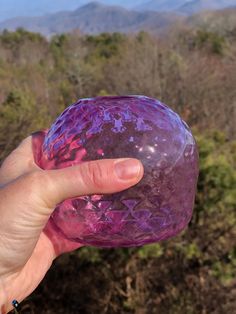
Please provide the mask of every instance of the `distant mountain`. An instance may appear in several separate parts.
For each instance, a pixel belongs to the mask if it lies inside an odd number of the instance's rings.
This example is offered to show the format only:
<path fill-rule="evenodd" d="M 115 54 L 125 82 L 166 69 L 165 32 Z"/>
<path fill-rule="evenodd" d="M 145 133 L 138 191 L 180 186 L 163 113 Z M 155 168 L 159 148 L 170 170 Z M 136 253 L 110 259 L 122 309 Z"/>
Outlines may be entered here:
<path fill-rule="evenodd" d="M 166 12 L 171 11 L 175 11 L 179 9 L 180 7 L 189 2 L 189 0 L 150 0 L 136 6 L 136 9 L 140 11 L 142 10 L 157 11 L 161 12 L 166 11 Z"/>
<path fill-rule="evenodd" d="M 161 12 L 165 11 L 167 12 L 171 11 L 189 15 L 205 10 L 214 10 L 223 9 L 229 7 L 236 6 L 236 0 L 150 0 L 140 5 L 137 5 L 136 9 L 140 11 L 143 10 L 148 10 Z"/>
<path fill-rule="evenodd" d="M 124 32 L 136 32 L 140 30 L 146 30 L 152 32 L 157 32 L 169 25 L 181 19 L 180 17 L 174 14 L 170 13 L 146 12 L 140 12 L 128 10 L 121 7 L 104 5 L 97 2 L 92 2 L 72 12 L 68 11 L 61 12 L 40 17 L 16 18 L 0 23 L 0 30 L 6 29 L 10 30 L 14 30 L 19 27 L 21 27 L 34 32 L 39 32 L 47 36 L 50 36 L 54 34 L 69 32 L 75 29 L 79 29 L 84 33 L 95 34 L 108 31 L 111 32 L 115 31 Z"/>
<path fill-rule="evenodd" d="M 207 9 L 220 9 L 236 5 L 236 0 L 98 0 L 98 2 L 108 5 L 117 5 L 122 7 L 139 11 L 176 12 L 183 14 L 190 14 Z M 18 17 L 29 17 L 42 16 L 46 14 L 51 14 L 63 11 L 73 11 L 91 2 L 93 0 L 0 0 L 0 22 L 7 19 Z"/>
<path fill-rule="evenodd" d="M 236 6 L 236 0 L 194 0 L 184 4 L 180 7 L 179 7 L 178 11 L 189 15 L 206 10 L 217 10 L 231 7 Z"/>
<path fill-rule="evenodd" d="M 62 11 L 72 11 L 92 1 L 93 0 L 0 0 L 0 21 L 16 17 L 29 16 L 27 17 L 37 16 L 41 16 L 46 14 L 50 14 Z M 126 8 L 133 8 L 148 1 L 146 0 L 99 0 L 99 2 L 104 4 L 111 5 L 117 5 L 122 6 Z"/>
<path fill-rule="evenodd" d="M 133 9 L 138 6 L 146 3 L 148 1 L 146 0 L 100 0 L 98 1 L 104 4 L 111 5 L 116 5 L 121 6 L 125 8 Z"/>

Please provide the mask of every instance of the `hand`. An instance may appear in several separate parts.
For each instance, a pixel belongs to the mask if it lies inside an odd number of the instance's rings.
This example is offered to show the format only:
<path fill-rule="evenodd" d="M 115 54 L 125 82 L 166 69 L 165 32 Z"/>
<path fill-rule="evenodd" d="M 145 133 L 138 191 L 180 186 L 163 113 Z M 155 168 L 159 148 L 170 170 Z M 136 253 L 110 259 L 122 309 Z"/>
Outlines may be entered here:
<path fill-rule="evenodd" d="M 135 159 L 104 160 L 88 162 L 76 166 L 58 170 L 41 170 L 34 162 L 32 150 L 32 136 L 23 141 L 17 149 L 13 151 L 3 163 L 0 169 L 0 313 L 6 313 L 12 309 L 11 302 L 14 298 L 20 302 L 31 293 L 39 284 L 57 256 L 65 252 L 73 250 L 81 246 L 60 237 L 48 222 L 49 218 L 57 204 L 68 198 L 85 195 L 94 194 L 114 193 L 128 188 L 140 181 L 143 175 L 143 168 L 140 162 Z"/>

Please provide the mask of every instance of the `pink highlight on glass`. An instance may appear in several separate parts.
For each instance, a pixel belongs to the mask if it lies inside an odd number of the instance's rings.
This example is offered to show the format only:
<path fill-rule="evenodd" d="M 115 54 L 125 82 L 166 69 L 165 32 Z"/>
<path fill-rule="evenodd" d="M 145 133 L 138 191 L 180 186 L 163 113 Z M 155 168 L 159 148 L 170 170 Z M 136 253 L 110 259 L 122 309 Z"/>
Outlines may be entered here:
<path fill-rule="evenodd" d="M 103 149 L 98 149 L 97 152 L 98 155 L 103 156 L 104 156 L 104 152 Z"/>

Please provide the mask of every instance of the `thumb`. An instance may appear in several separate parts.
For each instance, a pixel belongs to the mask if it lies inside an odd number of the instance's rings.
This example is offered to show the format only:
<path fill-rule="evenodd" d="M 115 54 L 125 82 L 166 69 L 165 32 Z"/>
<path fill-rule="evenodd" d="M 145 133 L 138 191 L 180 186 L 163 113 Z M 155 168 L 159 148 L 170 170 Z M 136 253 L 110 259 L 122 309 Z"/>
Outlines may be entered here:
<path fill-rule="evenodd" d="M 31 232 L 40 233 L 57 204 L 66 199 L 81 196 L 95 194 L 106 194 L 118 192 L 128 188 L 138 183 L 141 179 L 143 175 L 143 168 L 141 162 L 135 159 L 108 159 L 106 160 L 101 160 L 86 162 L 76 166 L 58 170 L 38 170 L 21 177 L 4 187 L 0 192 L 0 212 L 6 226 L 13 226 L 18 229 L 22 228 L 21 232 L 27 233 L 27 227 Z"/>
<path fill-rule="evenodd" d="M 110 159 L 93 161 L 84 163 L 78 166 L 66 168 L 66 169 L 46 171 L 46 175 L 48 178 L 48 182 L 47 191 L 42 192 L 42 198 L 50 209 L 55 207 L 55 205 L 68 198 L 72 198 L 77 196 L 81 196 L 95 194 L 111 194 L 128 188 L 138 183 L 141 179 L 143 175 L 143 168 L 141 162 L 135 159 L 130 159 L 127 158 L 112 160 Z"/>

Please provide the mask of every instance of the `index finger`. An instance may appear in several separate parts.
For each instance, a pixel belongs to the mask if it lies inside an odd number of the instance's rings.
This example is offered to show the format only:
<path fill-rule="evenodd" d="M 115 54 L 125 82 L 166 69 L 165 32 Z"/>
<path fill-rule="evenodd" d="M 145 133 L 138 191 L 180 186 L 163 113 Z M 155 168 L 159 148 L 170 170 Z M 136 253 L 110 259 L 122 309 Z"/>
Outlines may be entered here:
<path fill-rule="evenodd" d="M 35 163 L 33 154 L 32 141 L 32 136 L 29 136 L 21 142 L 19 146 L 14 150 L 12 152 L 4 161 L 0 169 L 0 186 L 6 185 L 22 175 L 30 172 L 36 170 L 40 169 L 39 168 Z"/>

